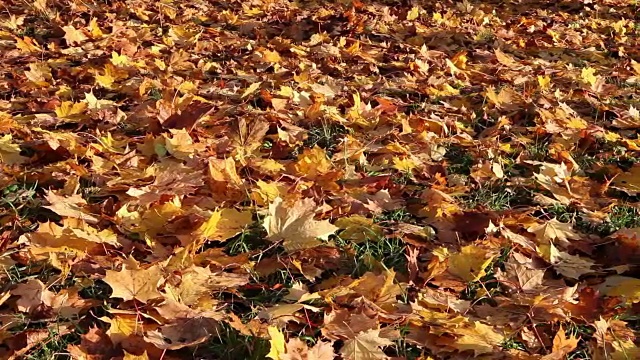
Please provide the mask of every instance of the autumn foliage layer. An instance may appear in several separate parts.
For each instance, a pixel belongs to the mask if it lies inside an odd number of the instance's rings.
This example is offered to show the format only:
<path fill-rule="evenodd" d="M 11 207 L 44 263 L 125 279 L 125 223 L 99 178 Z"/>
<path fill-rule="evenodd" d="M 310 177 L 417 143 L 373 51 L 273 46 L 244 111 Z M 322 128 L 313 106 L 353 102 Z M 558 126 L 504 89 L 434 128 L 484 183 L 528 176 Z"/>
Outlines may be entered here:
<path fill-rule="evenodd" d="M 640 359 L 637 334 L 640 329 L 640 21 L 634 0 L 549 1 L 300 1 L 276 0 L 224 1 L 8 0 L 0 9 L 0 359 L 270 359 L 276 360 L 385 359 Z"/>

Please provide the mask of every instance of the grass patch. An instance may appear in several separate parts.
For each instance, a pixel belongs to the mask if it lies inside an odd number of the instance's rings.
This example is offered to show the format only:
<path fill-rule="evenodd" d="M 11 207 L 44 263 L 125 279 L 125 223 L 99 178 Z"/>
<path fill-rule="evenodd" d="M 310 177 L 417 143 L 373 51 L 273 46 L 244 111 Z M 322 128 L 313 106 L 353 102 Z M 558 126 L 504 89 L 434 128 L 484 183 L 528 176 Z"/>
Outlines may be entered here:
<path fill-rule="evenodd" d="M 405 340 L 407 333 L 408 335 L 409 329 L 406 325 L 399 328 L 400 334 L 401 335 L 399 339 L 395 341 L 395 346 L 389 348 L 389 351 L 387 351 L 387 355 L 392 357 L 408 359 L 417 359 L 422 358 L 425 354 L 423 350 L 416 346 L 409 343 Z"/>
<path fill-rule="evenodd" d="M 404 172 L 400 172 L 394 176 L 391 177 L 392 182 L 398 185 L 408 185 L 413 183 L 413 176 L 410 172 L 406 172 L 402 171 Z"/>
<path fill-rule="evenodd" d="M 341 125 L 335 124 L 329 124 L 323 121 L 321 125 L 311 127 L 308 131 L 308 137 L 304 144 L 305 148 L 312 148 L 316 146 L 325 149 L 329 158 L 335 153 L 343 138 L 348 132 L 347 128 Z"/>
<path fill-rule="evenodd" d="M 537 138 L 536 138 L 534 142 L 526 145 L 525 150 L 528 155 L 529 159 L 535 161 L 543 161 L 547 158 L 549 154 L 548 149 L 549 151 L 549 141 Z"/>
<path fill-rule="evenodd" d="M 28 360 L 57 359 L 68 358 L 72 358 L 67 352 L 67 346 L 71 344 L 80 344 L 80 334 L 76 331 L 63 335 L 59 334 L 57 327 L 55 326 L 49 328 L 49 334 L 48 338 L 44 340 L 22 358 Z"/>
<path fill-rule="evenodd" d="M 522 187 L 510 187 L 502 183 L 495 183 L 484 186 L 479 186 L 468 194 L 461 197 L 465 206 L 471 209 L 481 206 L 488 209 L 496 211 L 502 211 L 510 209 L 517 205 L 532 205 L 532 197 L 528 190 Z"/>
<path fill-rule="evenodd" d="M 13 285 L 25 282 L 31 279 L 37 279 L 47 284 L 48 279 L 52 276 L 58 275 L 59 271 L 41 262 L 37 263 L 30 263 L 27 265 L 14 264 L 4 274 L 8 279 L 8 285 Z"/>
<path fill-rule="evenodd" d="M 464 197 L 464 203 L 470 208 L 475 208 L 479 206 L 484 206 L 490 209 L 498 211 L 509 209 L 511 207 L 511 203 L 515 196 L 515 193 L 511 189 L 499 186 L 487 187 L 481 186 L 476 190 L 465 196 Z"/>
<path fill-rule="evenodd" d="M 111 287 L 101 280 L 96 280 L 92 285 L 84 287 L 78 292 L 80 296 L 85 299 L 95 299 L 105 301 L 109 299 L 112 293 Z"/>
<path fill-rule="evenodd" d="M 225 247 L 227 254 L 234 256 L 243 253 L 251 252 L 263 248 L 266 242 L 265 240 L 266 234 L 265 229 L 257 221 L 240 234 L 228 241 Z"/>
<path fill-rule="evenodd" d="M 472 166 L 474 165 L 474 158 L 472 154 L 469 150 L 465 148 L 460 146 L 452 145 L 447 150 L 444 157 L 447 161 L 447 166 L 446 166 L 448 174 L 457 174 L 470 175 Z"/>
<path fill-rule="evenodd" d="M 400 238 L 389 238 L 383 237 L 378 239 L 370 240 L 357 244 L 346 241 L 339 238 L 336 239 L 336 244 L 348 254 L 352 255 L 352 266 L 345 270 L 355 276 L 359 276 L 380 266 L 400 272 L 407 273 L 407 260 L 405 254 L 406 245 Z"/>
<path fill-rule="evenodd" d="M 42 202 L 38 197 L 37 189 L 39 184 L 15 183 L 5 187 L 2 191 L 2 195 L 0 198 L 0 214 L 3 216 L 9 215 L 14 217 L 16 224 L 25 231 L 33 231 L 37 227 L 37 223 L 39 219 L 43 220 L 43 212 L 46 211 L 47 215 L 56 215 L 42 208 Z"/>
<path fill-rule="evenodd" d="M 526 347 L 522 342 L 512 337 L 505 339 L 500 346 L 503 350 L 512 350 L 527 351 Z"/>
<path fill-rule="evenodd" d="M 382 225 L 386 225 L 390 223 L 397 222 L 406 222 L 410 220 L 413 216 L 404 208 L 394 210 L 386 211 L 379 215 L 374 218 L 374 222 L 379 223 Z"/>
<path fill-rule="evenodd" d="M 552 217 L 556 217 L 560 222 L 573 223 L 575 227 L 582 232 L 595 234 L 601 236 L 608 236 L 621 229 L 626 228 L 640 227 L 640 210 L 635 207 L 627 205 L 617 205 L 612 208 L 608 220 L 598 224 L 593 224 L 585 221 L 576 209 L 561 205 L 555 205 L 544 210 Z"/>
<path fill-rule="evenodd" d="M 157 101 L 162 99 L 163 98 L 162 91 L 159 89 L 154 87 L 154 88 L 151 89 L 148 94 L 149 98 L 154 100 Z"/>

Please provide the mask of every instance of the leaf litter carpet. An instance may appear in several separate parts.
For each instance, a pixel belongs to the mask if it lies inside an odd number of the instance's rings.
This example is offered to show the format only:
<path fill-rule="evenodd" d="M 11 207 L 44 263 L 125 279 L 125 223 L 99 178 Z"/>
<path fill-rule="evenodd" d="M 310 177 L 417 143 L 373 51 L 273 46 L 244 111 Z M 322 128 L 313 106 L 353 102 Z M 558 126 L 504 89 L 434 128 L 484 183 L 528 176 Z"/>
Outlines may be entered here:
<path fill-rule="evenodd" d="M 0 314 L 0 358 L 23 359 L 337 359 L 639 359 L 640 297 L 640 137 L 640 25 L 638 3 L 632 0 L 553 1 L 341 1 L 321 2 L 274 0 L 226 1 L 7 0 L 0 9 Z"/>

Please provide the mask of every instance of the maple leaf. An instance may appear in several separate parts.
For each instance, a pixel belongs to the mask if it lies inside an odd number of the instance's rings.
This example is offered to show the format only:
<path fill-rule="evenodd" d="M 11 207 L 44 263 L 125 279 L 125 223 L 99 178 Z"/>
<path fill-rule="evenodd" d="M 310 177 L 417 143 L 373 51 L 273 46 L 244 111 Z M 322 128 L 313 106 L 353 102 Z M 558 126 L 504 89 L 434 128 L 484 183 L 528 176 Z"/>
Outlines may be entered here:
<path fill-rule="evenodd" d="M 11 165 L 24 163 L 28 159 L 20 155 L 21 150 L 19 145 L 12 143 L 12 134 L 7 134 L 0 137 L 0 163 Z"/>
<path fill-rule="evenodd" d="M 207 219 L 195 233 L 202 238 L 214 240 L 223 241 L 232 237 L 242 232 L 248 225 L 252 223 L 252 214 L 249 212 L 243 212 L 233 209 L 223 209 L 213 212 L 208 220 Z"/>
<path fill-rule="evenodd" d="M 51 305 L 56 294 L 47 289 L 45 285 L 39 280 L 33 279 L 23 284 L 19 284 L 15 289 L 10 292 L 21 297 L 16 301 L 16 305 L 19 311 L 30 312 L 34 310 L 42 304 Z"/>
<path fill-rule="evenodd" d="M 123 360 L 149 360 L 149 355 L 148 357 L 147 351 L 145 351 L 140 355 L 135 355 L 131 354 L 126 351 L 124 351 L 124 355 Z"/>
<path fill-rule="evenodd" d="M 636 303 L 640 302 L 640 279 L 623 276 L 614 275 L 607 278 L 599 287 L 600 291 L 607 296 L 621 296 L 631 303 Z"/>
<path fill-rule="evenodd" d="M 209 114 L 216 108 L 212 105 L 204 102 L 196 101 L 192 101 L 187 107 L 178 113 L 175 113 L 166 118 L 162 123 L 162 127 L 166 129 L 191 129 L 197 124 L 200 119 Z"/>
<path fill-rule="evenodd" d="M 573 279 L 579 279 L 582 275 L 593 272 L 592 267 L 596 264 L 591 260 L 559 251 L 551 242 L 548 247 L 548 257 L 549 261 L 560 274 Z M 543 253 L 544 251 L 546 256 L 546 248 L 543 248 Z"/>
<path fill-rule="evenodd" d="M 615 188 L 625 192 L 630 195 L 634 196 L 640 193 L 640 166 L 636 165 L 627 172 L 621 174 L 614 178 L 611 184 L 613 188 Z"/>
<path fill-rule="evenodd" d="M 332 343 L 321 341 L 317 342 L 313 347 L 309 348 L 306 342 L 297 338 L 291 338 L 286 345 L 286 353 L 279 358 L 282 360 L 331 360 L 335 358 L 335 356 Z"/>
<path fill-rule="evenodd" d="M 69 101 L 63 101 L 59 106 L 55 108 L 55 112 L 58 117 L 72 121 L 76 121 L 80 119 L 85 111 L 87 107 L 87 103 L 81 102 L 76 103 Z"/>
<path fill-rule="evenodd" d="M 286 203 L 282 198 L 278 197 L 269 205 L 269 210 L 268 214 L 265 218 L 263 224 L 271 241 L 278 241 L 283 240 L 284 249 L 289 252 L 316 247 L 322 244 L 317 238 L 326 240 L 333 233 L 339 229 L 326 220 L 320 221 L 314 220 L 316 204 L 310 197 L 297 201 L 293 204 Z"/>
<path fill-rule="evenodd" d="M 596 70 L 590 67 L 586 67 L 581 70 L 581 76 L 582 80 L 592 86 L 596 83 L 597 79 L 596 75 L 595 77 L 595 72 Z"/>
<path fill-rule="evenodd" d="M 576 338 L 573 334 L 567 337 L 563 327 L 560 327 L 553 340 L 552 353 L 543 357 L 542 360 L 551 360 L 562 359 L 569 353 L 575 349 L 578 345 L 579 338 Z"/>
<path fill-rule="evenodd" d="M 350 217 L 344 217 L 337 220 L 335 224 L 338 228 L 343 229 L 340 233 L 340 239 L 349 240 L 358 243 L 371 239 L 379 239 L 384 235 L 381 227 L 373 222 L 373 220 L 364 217 L 360 215 L 353 215 Z"/>
<path fill-rule="evenodd" d="M 454 253 L 449 256 L 449 264 L 448 271 L 453 274 L 467 281 L 478 281 L 485 273 L 485 268 L 492 262 L 495 255 L 489 254 L 486 250 L 473 246 L 464 246 L 459 253 Z"/>
<path fill-rule="evenodd" d="M 358 333 L 353 339 L 346 340 L 340 352 L 343 357 L 347 360 L 375 360 L 386 359 L 387 357 L 381 349 L 381 347 L 393 345 L 392 341 L 388 339 L 380 337 L 380 329 L 371 329 L 366 331 Z"/>
<path fill-rule="evenodd" d="M 132 335 L 142 335 L 145 328 L 144 324 L 138 318 L 135 314 L 116 314 L 110 318 L 111 317 L 101 317 L 100 320 L 109 324 L 109 328 L 106 332 L 113 344 L 117 345 L 127 340 Z"/>
<path fill-rule="evenodd" d="M 80 254 L 93 251 L 98 248 L 103 248 L 105 243 L 106 244 L 116 247 L 120 246 L 116 236 L 111 230 L 107 229 L 100 231 L 79 220 L 73 219 L 64 219 L 61 226 L 51 222 L 41 223 L 36 231 L 22 235 L 20 241 L 31 245 L 30 251 L 34 254 L 47 254 L 51 252 L 74 252 Z"/>
<path fill-rule="evenodd" d="M 635 204 L 620 202 L 618 191 L 633 198 L 640 193 L 638 158 L 640 119 L 636 96 L 640 78 L 633 10 L 614 1 L 597 2 L 602 14 L 616 14 L 594 22 L 572 2 L 561 9 L 550 2 L 522 3 L 523 12 L 504 6 L 495 12 L 476 1 L 422 5 L 385 1 L 291 2 L 253 1 L 233 9 L 220 1 L 189 2 L 137 0 L 125 9 L 108 2 L 32 0 L 28 5 L 8 0 L 0 18 L 0 93 L 0 224 L 0 278 L 23 278 L 0 295 L 3 312 L 0 348 L 1 358 L 37 358 L 91 320 L 87 309 L 103 302 L 99 279 L 112 289 L 108 313 L 100 318 L 106 327 L 91 327 L 60 351 L 79 359 L 157 359 L 186 355 L 199 358 L 251 357 L 267 350 L 273 360 L 380 359 L 405 355 L 406 345 L 435 358 L 565 359 L 584 347 L 593 359 L 640 359 L 638 340 L 629 324 L 616 318 L 621 304 L 634 311 L 640 301 L 640 282 L 632 268 L 640 258 Z M 271 349 L 224 345 L 239 334 L 248 339 L 272 339 Z M 579 339 L 558 325 L 577 322 L 596 328 L 592 339 Z M 16 318 L 57 330 L 15 328 Z M 241 319 L 235 312 L 248 304 L 254 319 Z M 480 282 L 491 272 L 503 291 Z M 252 224 L 263 220 L 267 240 Z M 322 331 L 303 331 L 310 339 L 297 337 L 306 325 Z M 527 351 L 511 348 L 516 339 Z M 214 346 L 200 346 L 213 337 Z"/>
<path fill-rule="evenodd" d="M 200 143 L 195 143 L 185 129 L 176 129 L 178 130 L 171 129 L 172 137 L 165 137 L 166 147 L 168 153 L 181 160 L 187 160 L 193 158 L 195 154 L 205 150 L 205 146 Z"/>
<path fill-rule="evenodd" d="M 163 317 L 173 320 L 155 330 L 146 332 L 144 336 L 145 341 L 150 343 L 161 349 L 174 350 L 203 343 L 209 338 L 218 332 L 219 322 L 222 318 L 220 313 L 215 310 L 209 311 L 192 310 L 185 305 L 173 302 L 169 302 L 162 307 L 157 308 Z"/>
<path fill-rule="evenodd" d="M 269 340 L 270 346 L 270 352 L 265 356 L 274 360 L 280 360 L 285 352 L 285 339 L 284 335 L 278 328 L 273 326 L 268 326 L 268 332 L 271 339 Z"/>
<path fill-rule="evenodd" d="M 327 156 L 325 150 L 317 146 L 311 149 L 306 149 L 303 153 L 298 156 L 298 160 L 295 165 L 295 169 L 297 173 L 309 179 L 316 179 L 321 175 L 325 174 L 332 169 L 333 165 Z"/>
<path fill-rule="evenodd" d="M 545 271 L 544 269 L 538 269 L 530 267 L 517 261 L 510 261 L 505 264 L 505 272 L 499 272 L 496 278 L 502 279 L 506 279 L 507 277 L 511 277 L 515 278 L 515 281 L 505 281 L 505 285 L 508 286 L 513 283 L 517 284 L 522 291 L 533 291 L 537 289 L 541 286 L 544 277 Z"/>
<path fill-rule="evenodd" d="M 568 240 L 576 240 L 580 238 L 579 234 L 573 230 L 573 226 L 569 223 L 563 223 L 554 218 L 541 224 L 532 226 L 527 229 L 530 232 L 535 234 L 539 242 L 544 243 L 552 242 L 556 241 L 564 247 L 568 247 L 572 243 Z"/>
<path fill-rule="evenodd" d="M 334 310 L 329 313 L 325 313 L 324 320 L 324 324 L 322 328 L 322 332 L 324 336 L 331 340 L 348 339 L 353 338 L 354 335 L 369 330 L 378 328 L 376 320 L 362 314 L 352 313 L 347 310 Z"/>
<path fill-rule="evenodd" d="M 461 351 L 469 350 L 473 350 L 475 356 L 487 353 L 493 353 L 495 348 L 499 346 L 504 341 L 505 337 L 495 331 L 492 327 L 477 321 L 475 321 L 471 327 L 455 330 L 455 333 L 462 336 L 456 340 L 453 346 Z"/>
<path fill-rule="evenodd" d="M 111 297 L 121 298 L 126 301 L 135 299 L 142 302 L 146 302 L 150 300 L 163 297 L 157 288 L 162 279 L 162 272 L 158 264 L 145 269 L 131 269 L 123 268 L 121 271 L 107 270 L 103 279 L 113 290 Z"/>
<path fill-rule="evenodd" d="M 88 204 L 80 195 L 76 194 L 69 196 L 61 196 L 52 191 L 47 191 L 45 198 L 52 205 L 44 206 L 61 216 L 64 216 L 79 219 L 90 224 L 94 224 L 98 223 L 99 219 L 83 210 L 82 207 Z"/>
<path fill-rule="evenodd" d="M 71 25 L 67 25 L 67 26 L 62 27 L 62 29 L 65 33 L 64 37 L 67 42 L 67 44 L 72 45 L 74 45 L 82 43 L 87 40 L 88 40 L 87 36 L 80 30 L 76 29 L 75 27 Z"/>

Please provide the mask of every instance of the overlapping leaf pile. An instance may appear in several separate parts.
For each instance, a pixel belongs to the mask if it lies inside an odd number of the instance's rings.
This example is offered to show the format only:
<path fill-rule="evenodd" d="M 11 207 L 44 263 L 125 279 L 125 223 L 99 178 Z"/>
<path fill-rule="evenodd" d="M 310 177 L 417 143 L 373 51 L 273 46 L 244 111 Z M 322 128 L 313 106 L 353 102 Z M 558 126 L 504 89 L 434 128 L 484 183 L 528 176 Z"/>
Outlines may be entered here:
<path fill-rule="evenodd" d="M 189 358 L 356 359 L 415 358 L 432 359 L 640 359 L 637 337 L 640 305 L 640 163 L 640 21 L 633 0 L 482 2 L 425 2 L 419 5 L 374 1 L 317 2 L 277 0 L 225 1 L 65 1 L 5 1 L 0 12 L 0 118 L 1 250 L 0 338 L 2 358 L 171 359 Z"/>

